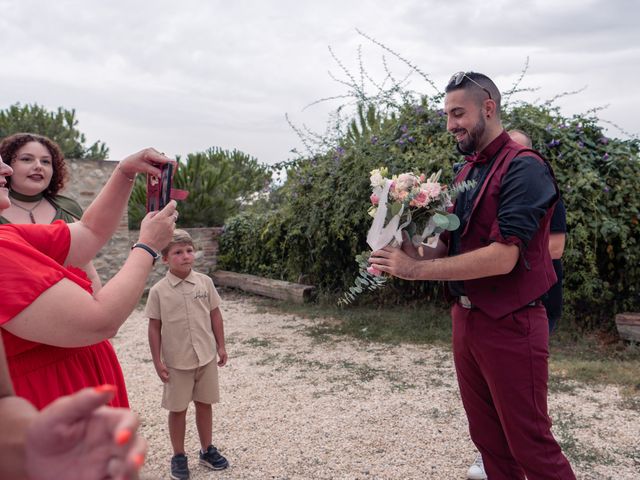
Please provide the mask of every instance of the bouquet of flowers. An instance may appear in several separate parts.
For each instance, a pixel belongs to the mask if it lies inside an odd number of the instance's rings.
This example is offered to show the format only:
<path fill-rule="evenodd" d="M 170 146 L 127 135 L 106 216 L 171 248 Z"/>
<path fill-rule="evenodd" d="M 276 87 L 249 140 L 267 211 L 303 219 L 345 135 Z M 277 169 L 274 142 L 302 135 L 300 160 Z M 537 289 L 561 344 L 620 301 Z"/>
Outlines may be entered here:
<path fill-rule="evenodd" d="M 372 170 L 370 178 L 372 190 L 370 198 L 371 206 L 368 214 L 374 218 L 367 236 L 367 242 L 371 250 L 355 257 L 360 268 L 355 283 L 342 297 L 338 303 L 343 305 L 351 303 L 357 295 L 366 290 L 376 290 L 384 285 L 388 279 L 382 273 L 368 264 L 368 259 L 372 251 L 378 250 L 388 245 L 401 246 L 403 240 L 402 232 L 406 231 L 413 244 L 419 248 L 428 247 L 435 248 L 440 234 L 446 230 L 455 230 L 461 225 L 457 215 L 446 212 L 456 195 L 475 186 L 475 182 L 463 182 L 451 187 L 439 182 L 441 170 L 427 178 L 425 174 L 403 173 L 389 178 L 386 167 Z"/>

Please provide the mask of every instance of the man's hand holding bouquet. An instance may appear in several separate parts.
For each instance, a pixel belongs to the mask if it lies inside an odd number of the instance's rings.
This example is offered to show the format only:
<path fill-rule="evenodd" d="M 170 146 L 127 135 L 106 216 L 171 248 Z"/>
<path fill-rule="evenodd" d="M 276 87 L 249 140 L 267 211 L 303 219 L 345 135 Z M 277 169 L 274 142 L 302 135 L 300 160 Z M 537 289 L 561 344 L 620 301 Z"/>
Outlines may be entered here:
<path fill-rule="evenodd" d="M 410 241 L 414 248 L 405 246 L 405 250 L 415 250 L 422 252 L 424 247 L 433 248 L 437 247 L 439 235 L 446 230 L 455 230 L 461 225 L 457 215 L 447 212 L 455 195 L 474 186 L 472 182 L 464 182 L 451 187 L 439 182 L 441 170 L 427 178 L 424 174 L 405 173 L 389 178 L 387 168 L 372 170 L 370 179 L 372 191 L 370 199 L 372 205 L 369 211 L 373 221 L 367 236 L 367 242 L 372 251 L 379 250 L 387 246 L 400 247 L 405 240 Z M 371 251 L 361 253 L 355 258 L 361 268 L 354 284 L 339 300 L 338 304 L 350 304 L 363 290 L 375 290 L 383 286 L 387 279 L 381 272 L 368 264 Z"/>

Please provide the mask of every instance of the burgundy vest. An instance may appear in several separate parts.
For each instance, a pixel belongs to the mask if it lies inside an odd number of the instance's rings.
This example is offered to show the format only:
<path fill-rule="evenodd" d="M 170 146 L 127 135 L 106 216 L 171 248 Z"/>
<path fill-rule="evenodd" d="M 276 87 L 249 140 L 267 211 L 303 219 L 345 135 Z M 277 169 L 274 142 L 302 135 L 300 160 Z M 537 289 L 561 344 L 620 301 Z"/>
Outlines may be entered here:
<path fill-rule="evenodd" d="M 489 316 L 498 318 L 515 311 L 540 298 L 557 280 L 549 252 L 549 227 L 554 205 L 551 205 L 542 219 L 539 227 L 526 248 L 521 244 L 519 258 L 512 271 L 506 274 L 464 281 L 465 291 L 471 302 Z M 486 246 L 502 237 L 498 225 L 497 216 L 502 178 L 506 173 L 512 160 L 524 153 L 542 162 L 546 162 L 536 151 L 525 148 L 513 141 L 503 132 L 507 137 L 478 192 L 466 225 L 460 237 L 460 254 Z M 456 183 L 465 179 L 473 164 L 469 161 L 456 176 Z"/>

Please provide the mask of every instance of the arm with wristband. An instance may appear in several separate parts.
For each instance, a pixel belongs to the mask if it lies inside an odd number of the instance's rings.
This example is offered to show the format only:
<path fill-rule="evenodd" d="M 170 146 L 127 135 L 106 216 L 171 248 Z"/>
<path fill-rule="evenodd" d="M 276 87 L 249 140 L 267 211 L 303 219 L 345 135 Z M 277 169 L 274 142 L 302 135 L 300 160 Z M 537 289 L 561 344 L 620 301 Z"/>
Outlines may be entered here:
<path fill-rule="evenodd" d="M 176 212 L 176 201 L 171 201 L 162 211 L 149 213 L 142 221 L 138 242 L 149 248 L 132 248 L 126 261 L 118 273 L 93 296 L 66 275 L 40 292 L 36 299 L 3 324 L 3 328 L 24 339 L 61 347 L 74 347 L 90 345 L 112 337 L 137 304 L 143 291 L 147 277 L 152 268 L 154 259 L 149 250 L 157 252 L 170 241 L 175 224 Z M 154 163 L 165 162 L 170 160 L 153 150 L 147 149 L 123 160 L 98 196 L 87 210 L 80 221 L 69 225 L 69 246 L 65 264 L 83 264 L 90 260 L 110 237 L 119 224 L 131 190 L 131 178 L 138 172 L 158 173 Z M 44 267 L 47 275 L 54 267 Z"/>

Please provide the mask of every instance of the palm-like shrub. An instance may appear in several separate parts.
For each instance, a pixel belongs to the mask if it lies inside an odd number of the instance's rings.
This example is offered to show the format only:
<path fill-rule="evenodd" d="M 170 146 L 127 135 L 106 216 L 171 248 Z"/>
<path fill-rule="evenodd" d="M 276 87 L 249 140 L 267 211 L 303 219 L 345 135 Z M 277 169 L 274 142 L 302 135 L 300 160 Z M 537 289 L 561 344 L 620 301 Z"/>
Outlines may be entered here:
<path fill-rule="evenodd" d="M 188 154 L 185 163 L 180 161 L 174 175 L 173 187 L 189 191 L 188 199 L 180 202 L 178 207 L 180 214 L 178 225 L 184 227 L 221 226 L 225 219 L 239 211 L 241 207 L 254 193 L 265 189 L 271 177 L 269 168 L 258 163 L 256 159 L 236 150 L 230 151 L 214 148 L 205 151 Z M 146 192 L 146 177 L 138 176 L 129 204 L 129 228 L 137 228 L 145 212 Z"/>

